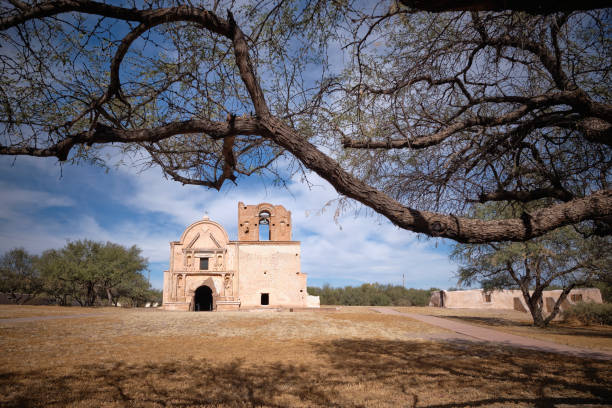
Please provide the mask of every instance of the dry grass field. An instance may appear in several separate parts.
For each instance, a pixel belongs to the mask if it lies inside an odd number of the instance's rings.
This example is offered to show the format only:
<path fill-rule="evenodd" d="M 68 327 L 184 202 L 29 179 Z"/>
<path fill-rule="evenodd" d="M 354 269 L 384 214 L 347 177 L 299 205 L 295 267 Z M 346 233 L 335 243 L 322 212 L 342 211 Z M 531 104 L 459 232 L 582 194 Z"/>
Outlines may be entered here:
<path fill-rule="evenodd" d="M 452 333 L 402 317 L 377 314 L 365 308 L 344 308 L 336 312 L 253 312 L 197 313 L 142 310 L 61 308 L 62 315 L 92 313 L 96 316 L 21 322 L 11 322 L 5 319 L 12 317 L 58 315 L 57 307 L 24 308 L 5 306 L 0 309 L 0 407 L 125 407 L 265 406 L 270 407 L 457 407 L 478 406 L 519 407 L 570 406 L 578 404 L 604 405 L 612 402 L 612 366 L 610 362 L 581 359 L 543 353 L 475 344 L 453 340 Z"/>
<path fill-rule="evenodd" d="M 477 309 L 451 309 L 427 307 L 394 307 L 395 310 L 436 316 L 459 320 L 463 322 L 490 328 L 517 335 L 555 342 L 561 344 L 591 349 L 612 351 L 612 327 L 595 325 L 589 326 L 584 326 L 574 323 L 568 323 L 554 320 L 546 330 L 532 326 L 531 314 L 510 310 L 491 309 L 487 310 Z"/>

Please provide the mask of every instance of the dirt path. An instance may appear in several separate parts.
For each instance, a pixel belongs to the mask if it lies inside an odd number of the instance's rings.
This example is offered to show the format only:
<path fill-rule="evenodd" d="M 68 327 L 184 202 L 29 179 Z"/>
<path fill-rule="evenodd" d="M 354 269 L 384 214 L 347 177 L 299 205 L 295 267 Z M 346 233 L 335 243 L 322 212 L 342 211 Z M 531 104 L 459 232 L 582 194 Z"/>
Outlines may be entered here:
<path fill-rule="evenodd" d="M 36 316 L 16 318 L 8 318 L 0 319 L 0 324 L 7 323 L 11 323 L 28 322 L 44 320 L 65 319 L 70 318 L 91 317 L 95 317 L 106 316 L 107 314 L 82 313 L 84 314 L 63 315 L 51 316 Z"/>
<path fill-rule="evenodd" d="M 373 308 L 373 310 L 380 313 L 405 316 L 432 325 L 453 331 L 468 338 L 480 340 L 481 341 L 498 343 L 512 347 L 517 347 L 549 352 L 565 354 L 581 357 L 608 360 L 612 360 L 612 353 L 605 351 L 597 351 L 569 346 L 547 341 L 539 340 L 507 333 L 495 330 L 433 316 L 401 312 L 387 308 Z"/>

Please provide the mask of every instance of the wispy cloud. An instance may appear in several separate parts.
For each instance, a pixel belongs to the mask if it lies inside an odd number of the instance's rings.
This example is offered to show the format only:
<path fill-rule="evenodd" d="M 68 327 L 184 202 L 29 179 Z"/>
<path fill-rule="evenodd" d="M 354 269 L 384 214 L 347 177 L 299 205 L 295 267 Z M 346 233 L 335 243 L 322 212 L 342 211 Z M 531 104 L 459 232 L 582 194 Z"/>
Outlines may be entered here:
<path fill-rule="evenodd" d="M 18 217 L 25 211 L 30 211 L 53 207 L 70 207 L 75 204 L 73 200 L 68 197 L 60 195 L 52 194 L 42 191 L 27 189 L 12 185 L 5 181 L 0 181 L 0 190 L 2 193 L 0 196 L 0 208 L 2 208 L 2 212 L 0 212 L 0 219 L 9 219 Z"/>
<path fill-rule="evenodd" d="M 170 241 L 178 239 L 185 227 L 201 218 L 205 213 L 226 228 L 232 240 L 237 238 L 237 202 L 255 204 L 264 201 L 283 205 L 292 212 L 293 238 L 302 242 L 302 270 L 309 274 L 309 281 L 317 285 L 327 282 L 334 284 L 358 284 L 362 282 L 401 283 L 403 273 L 408 287 L 452 286 L 455 267 L 448 259 L 446 248 L 435 248 L 435 241 L 418 238 L 416 234 L 400 229 L 380 217 L 345 213 L 335 218 L 335 204 L 324 209 L 325 204 L 339 197 L 327 182 L 316 176 L 310 176 L 310 187 L 297 180 L 290 180 L 287 188 L 260 188 L 259 184 L 244 180 L 239 186 L 219 193 L 196 186 L 186 186 L 164 179 L 159 169 L 152 168 L 142 172 L 128 165 L 109 172 L 91 168 L 65 168 L 62 180 L 58 181 L 57 168 L 47 168 L 48 164 L 31 165 L 24 160 L 19 167 L 4 166 L 0 186 L 3 194 L 0 203 L 0 250 L 4 251 L 15 246 L 22 246 L 35 253 L 50 248 L 63 246 L 67 240 L 85 238 L 139 246 L 151 263 L 151 282 L 161 287 L 162 271 L 167 267 Z M 31 177 L 20 177 L 26 171 Z"/>

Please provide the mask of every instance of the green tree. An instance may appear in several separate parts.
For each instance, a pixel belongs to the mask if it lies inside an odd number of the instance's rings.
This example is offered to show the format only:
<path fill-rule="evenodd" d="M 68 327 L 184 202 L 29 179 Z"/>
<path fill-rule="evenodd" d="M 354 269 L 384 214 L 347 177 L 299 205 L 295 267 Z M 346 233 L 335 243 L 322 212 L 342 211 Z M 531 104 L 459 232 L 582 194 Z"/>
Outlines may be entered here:
<path fill-rule="evenodd" d="M 122 297 L 129 298 L 133 304 L 138 305 L 145 300 L 151 288 L 141 272 L 147 268 L 147 261 L 140 255 L 141 251 L 135 246 L 128 248 L 110 242 L 104 243 L 87 240 L 70 241 L 63 249 L 46 251 L 42 256 L 39 263 L 45 282 L 45 290 L 61 304 L 66 305 L 75 300 L 80 306 L 94 306 L 100 296 L 105 297 L 110 304 L 117 304 L 118 299 Z"/>
<path fill-rule="evenodd" d="M 590 285 L 602 275 L 609 275 L 612 270 L 612 241 L 607 237 L 593 236 L 586 238 L 572 227 L 565 227 L 549 233 L 541 237 L 525 242 L 517 243 L 509 242 L 482 244 L 457 244 L 451 257 L 461 264 L 458 274 L 460 284 L 470 286 L 478 282 L 485 290 L 502 289 L 520 289 L 536 326 L 545 327 L 558 315 L 561 305 L 571 290 L 578 286 Z M 543 291 L 552 286 L 559 287 L 563 291 L 548 315 L 544 312 Z"/>
<path fill-rule="evenodd" d="M 278 180 L 307 168 L 329 182 L 340 195 L 365 205 L 405 230 L 472 243 L 529 240 L 566 225 L 595 222 L 601 235 L 611 234 L 612 192 L 609 187 L 612 134 L 610 11 L 604 1 L 514 3 L 498 1 L 426 2 L 420 1 L 261 1 L 246 5 L 227 0 L 194 5 L 172 0 L 150 0 L 142 8 L 126 1 L 62 0 L 30 3 L 16 0 L 0 4 L 0 28 L 3 45 L 0 56 L 0 154 L 57 157 L 60 161 L 104 163 L 108 144 L 120 145 L 125 153 L 137 154 L 145 165 L 159 166 L 166 176 L 179 182 L 216 188 L 254 174 L 267 174 Z M 505 220 L 467 217 L 474 202 L 530 202 L 549 198 L 538 210 Z"/>
<path fill-rule="evenodd" d="M 116 289 L 117 293 L 116 299 L 121 302 L 122 305 L 127 305 L 131 307 L 139 307 L 144 306 L 147 302 L 151 302 L 155 298 L 156 294 L 152 292 L 149 284 L 144 276 L 139 273 L 135 274 L 132 274 L 126 279 L 121 282 Z"/>
<path fill-rule="evenodd" d="M 77 291 L 77 283 L 71 279 L 69 272 L 64 266 L 65 261 L 60 250 L 51 249 L 44 252 L 38 260 L 38 267 L 41 272 L 41 276 L 43 279 L 45 293 L 52 297 L 60 306 L 71 306 L 74 295 Z"/>
<path fill-rule="evenodd" d="M 103 292 L 101 295 L 106 297 L 109 304 L 117 304 L 117 297 L 133 291 L 133 292 L 140 291 L 143 285 L 148 291 L 149 285 L 141 274 L 147 267 L 146 259 L 142 258 L 141 251 L 138 247 L 134 246 L 127 248 L 120 245 L 108 242 L 99 250 L 98 257 L 95 261 L 99 268 L 100 280 L 100 288 Z"/>
<path fill-rule="evenodd" d="M 43 288 L 43 283 L 39 271 L 36 267 L 36 257 L 29 254 L 24 248 L 16 248 L 4 253 L 0 259 L 0 292 L 6 293 L 9 298 L 14 302 L 20 304 L 30 301 L 40 294 Z"/>

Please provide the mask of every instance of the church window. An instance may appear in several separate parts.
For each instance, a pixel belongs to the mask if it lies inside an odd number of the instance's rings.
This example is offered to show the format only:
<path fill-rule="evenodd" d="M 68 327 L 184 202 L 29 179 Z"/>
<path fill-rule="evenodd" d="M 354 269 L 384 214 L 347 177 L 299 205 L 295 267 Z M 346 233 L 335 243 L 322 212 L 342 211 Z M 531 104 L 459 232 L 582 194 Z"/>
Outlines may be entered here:
<path fill-rule="evenodd" d="M 491 303 L 491 294 L 489 293 L 485 293 L 484 298 L 485 296 L 485 302 L 487 303 Z"/>
<path fill-rule="evenodd" d="M 200 258 L 200 270 L 208 270 L 209 268 L 209 258 Z"/>

